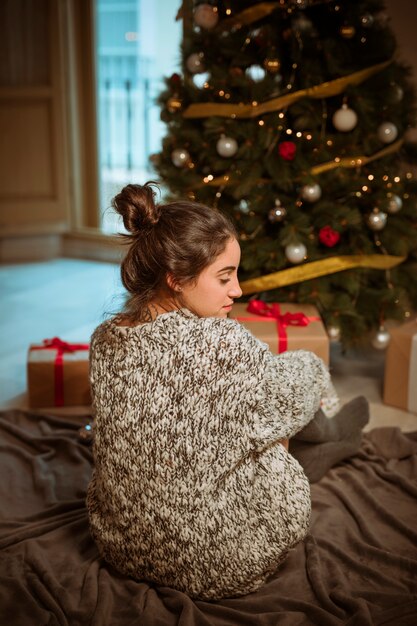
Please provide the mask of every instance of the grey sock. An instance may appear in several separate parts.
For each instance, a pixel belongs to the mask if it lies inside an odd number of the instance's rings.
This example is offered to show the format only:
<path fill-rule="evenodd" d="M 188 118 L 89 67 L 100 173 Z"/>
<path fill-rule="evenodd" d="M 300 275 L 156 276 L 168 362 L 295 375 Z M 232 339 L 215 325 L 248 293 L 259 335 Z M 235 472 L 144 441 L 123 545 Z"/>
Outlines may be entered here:
<path fill-rule="evenodd" d="M 318 481 L 331 467 L 357 453 L 361 442 L 363 427 L 369 422 L 369 406 L 367 400 L 362 396 L 356 398 L 344 405 L 337 415 L 332 418 L 327 418 L 320 409 L 311 422 L 291 439 L 289 443 L 289 452 L 299 461 L 311 483 Z"/>
<path fill-rule="evenodd" d="M 345 404 L 342 408 L 333 418 L 327 418 L 321 410 L 317 412 L 312 420 L 298 433 L 294 437 L 297 441 L 301 441 L 313 443 L 323 443 L 333 441 L 344 441 L 355 437 L 357 433 L 362 431 L 363 427 L 369 422 L 369 407 L 368 402 L 365 397 L 360 396 Z"/>
<path fill-rule="evenodd" d="M 290 442 L 289 450 L 290 454 L 295 457 L 302 467 L 310 483 L 317 482 L 333 467 L 344 460 L 353 456 L 357 453 L 360 447 L 361 439 L 361 433 L 357 433 L 355 438 L 345 441 L 331 442 L 316 444 L 293 441 Z"/>

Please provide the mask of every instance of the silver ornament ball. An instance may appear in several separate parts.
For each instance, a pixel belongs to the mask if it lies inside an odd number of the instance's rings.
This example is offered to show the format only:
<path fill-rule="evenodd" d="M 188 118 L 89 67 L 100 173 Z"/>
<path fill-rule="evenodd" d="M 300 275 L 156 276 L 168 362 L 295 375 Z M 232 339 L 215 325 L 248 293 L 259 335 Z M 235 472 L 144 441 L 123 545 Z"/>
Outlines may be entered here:
<path fill-rule="evenodd" d="M 287 214 L 287 212 L 286 208 L 282 206 L 280 200 L 277 199 L 275 202 L 275 207 L 270 210 L 268 214 L 268 217 L 271 222 L 274 223 L 280 222 L 284 220 Z"/>
<path fill-rule="evenodd" d="M 186 66 L 189 71 L 194 74 L 200 73 L 205 71 L 204 62 L 204 55 L 201 51 L 200 53 L 193 53 L 187 58 L 186 62 Z"/>
<path fill-rule="evenodd" d="M 172 151 L 171 157 L 173 164 L 177 167 L 183 167 L 187 165 L 187 164 L 190 160 L 190 156 L 189 152 L 185 149 L 181 148 L 179 148 Z"/>
<path fill-rule="evenodd" d="M 291 263 L 296 264 L 300 263 L 306 259 L 307 254 L 307 250 L 305 245 L 299 242 L 295 243 L 289 244 L 285 247 L 285 254 L 287 258 Z"/>
<path fill-rule="evenodd" d="M 385 349 L 388 345 L 390 341 L 390 334 L 382 325 L 375 335 L 372 340 L 372 344 L 374 348 L 381 350 Z"/>
<path fill-rule="evenodd" d="M 320 185 L 316 183 L 310 183 L 312 184 L 307 184 L 302 187 L 301 191 L 301 195 L 302 199 L 306 201 L 311 203 L 315 202 L 321 198 L 322 192 Z"/>
<path fill-rule="evenodd" d="M 343 104 L 341 108 L 336 111 L 333 116 L 332 119 L 333 124 L 336 129 L 342 132 L 348 132 L 352 130 L 357 125 L 358 117 L 355 111 L 347 106 L 346 104 Z"/>
<path fill-rule="evenodd" d="M 387 214 L 381 211 L 377 210 L 372 212 L 367 219 L 369 227 L 374 231 L 379 231 L 383 229 L 386 225 L 387 219 Z"/>
<path fill-rule="evenodd" d="M 256 82 L 262 81 L 265 77 L 266 76 L 266 72 L 264 68 L 263 68 L 259 65 L 254 64 L 250 66 L 246 69 L 246 73 L 249 78 Z"/>
<path fill-rule="evenodd" d="M 403 203 L 401 197 L 395 194 L 389 194 L 388 197 L 388 201 L 386 209 L 388 213 L 393 214 L 394 214 L 401 210 Z"/>
<path fill-rule="evenodd" d="M 378 127 L 377 132 L 378 138 L 384 143 L 388 144 L 394 142 L 398 135 L 398 130 L 395 124 L 388 122 L 384 122 Z"/>
<path fill-rule="evenodd" d="M 237 151 L 238 147 L 237 141 L 234 138 L 223 136 L 217 141 L 216 147 L 218 154 L 223 157 L 230 157 L 235 155 Z"/>
<path fill-rule="evenodd" d="M 195 9 L 194 14 L 194 20 L 196 25 L 208 30 L 212 29 L 217 25 L 219 17 L 217 7 L 214 7 L 206 3 L 198 5 Z"/>
<path fill-rule="evenodd" d="M 250 209 L 250 208 L 247 201 L 244 199 L 242 199 L 239 203 L 238 207 L 240 211 L 241 212 L 245 214 L 249 213 Z"/>
<path fill-rule="evenodd" d="M 205 85 L 208 85 L 210 78 L 210 74 L 204 71 L 193 75 L 192 80 L 195 86 L 200 89 L 204 88 Z"/>

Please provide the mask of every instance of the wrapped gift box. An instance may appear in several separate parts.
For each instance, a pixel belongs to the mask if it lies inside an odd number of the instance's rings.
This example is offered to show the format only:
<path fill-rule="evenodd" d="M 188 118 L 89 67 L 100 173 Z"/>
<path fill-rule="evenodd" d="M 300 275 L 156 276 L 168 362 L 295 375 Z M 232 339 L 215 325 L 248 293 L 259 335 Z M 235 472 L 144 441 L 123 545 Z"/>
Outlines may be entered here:
<path fill-rule="evenodd" d="M 89 364 L 89 344 L 73 344 L 64 342 L 58 338 L 44 340 L 43 344 L 32 344 L 28 350 L 27 373 L 29 404 L 32 408 L 65 406 L 90 405 Z"/>
<path fill-rule="evenodd" d="M 386 352 L 384 384 L 383 400 L 385 404 L 401 408 L 408 411 L 417 413 L 417 318 L 396 328 L 390 329 L 391 339 Z"/>
<path fill-rule="evenodd" d="M 318 355 L 328 366 L 329 362 L 329 339 L 317 309 L 314 305 L 286 303 L 272 304 L 266 304 L 259 301 L 253 301 L 249 303 L 240 303 L 234 305 L 229 317 L 239 321 L 254 335 L 269 346 L 273 353 L 302 349 L 311 351 Z"/>

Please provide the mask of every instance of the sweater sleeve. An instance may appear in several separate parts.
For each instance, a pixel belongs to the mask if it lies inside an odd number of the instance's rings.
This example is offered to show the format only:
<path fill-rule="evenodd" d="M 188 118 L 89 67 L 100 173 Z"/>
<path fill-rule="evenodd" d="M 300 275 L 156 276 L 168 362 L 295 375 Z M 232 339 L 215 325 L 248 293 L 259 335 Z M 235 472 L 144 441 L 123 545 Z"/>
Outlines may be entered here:
<path fill-rule="evenodd" d="M 272 354 L 267 345 L 261 342 L 235 320 L 223 321 L 220 326 L 222 330 L 217 342 L 218 351 L 217 356 L 218 362 L 224 365 L 233 382 L 231 388 L 239 399 L 239 405 L 245 418 L 252 447 L 259 451 L 281 439 L 289 438 L 298 432 L 313 418 L 330 383 L 330 376 L 324 362 L 312 352 L 302 350 L 286 352 L 279 355 Z"/>
<path fill-rule="evenodd" d="M 330 383 L 330 377 L 324 362 L 312 352 L 299 350 L 278 355 L 266 354 L 265 363 L 265 369 L 258 395 L 258 402 L 253 424 L 253 442 L 257 450 L 261 450 L 272 443 L 282 439 L 290 438 L 304 427 L 314 416 L 320 405 L 321 399 Z"/>

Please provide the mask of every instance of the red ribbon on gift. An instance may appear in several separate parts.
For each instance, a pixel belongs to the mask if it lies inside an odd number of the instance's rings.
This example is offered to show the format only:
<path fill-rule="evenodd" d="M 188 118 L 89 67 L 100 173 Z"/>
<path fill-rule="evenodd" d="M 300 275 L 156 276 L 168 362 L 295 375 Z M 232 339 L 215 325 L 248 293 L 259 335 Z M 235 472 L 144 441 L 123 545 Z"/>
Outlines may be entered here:
<path fill-rule="evenodd" d="M 279 304 L 275 303 L 269 304 L 259 300 L 252 300 L 248 303 L 247 311 L 263 318 L 267 321 L 275 322 L 277 324 L 278 338 L 278 353 L 286 351 L 288 346 L 288 342 L 286 328 L 289 326 L 296 326 L 303 327 L 308 326 L 311 321 L 320 321 L 320 317 L 316 316 L 307 316 L 302 312 L 291 313 L 291 312 L 282 313 Z M 241 321 L 260 321 L 255 317 L 247 318 L 237 317 Z"/>
<path fill-rule="evenodd" d="M 63 355 L 66 353 L 71 353 L 80 350 L 89 350 L 89 343 L 84 343 L 76 344 L 63 341 L 57 337 L 50 339 L 45 339 L 42 346 L 32 346 L 31 349 L 36 350 L 56 349 L 56 354 L 54 364 L 54 390 L 55 406 L 64 406 L 64 391 L 63 368 Z"/>

